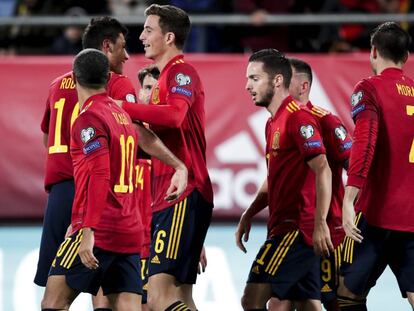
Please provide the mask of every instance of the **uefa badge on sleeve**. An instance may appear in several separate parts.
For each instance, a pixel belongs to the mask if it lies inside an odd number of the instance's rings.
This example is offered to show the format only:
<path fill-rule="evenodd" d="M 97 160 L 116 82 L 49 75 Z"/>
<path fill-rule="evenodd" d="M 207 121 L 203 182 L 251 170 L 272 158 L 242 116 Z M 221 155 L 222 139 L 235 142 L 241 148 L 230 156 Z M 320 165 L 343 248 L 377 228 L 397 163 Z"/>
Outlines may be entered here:
<path fill-rule="evenodd" d="M 83 143 L 87 143 L 89 141 L 94 137 L 95 137 L 95 129 L 92 127 L 87 127 L 89 128 L 82 129 L 81 134 L 81 139 Z"/>
<path fill-rule="evenodd" d="M 311 138 L 314 134 L 314 129 L 312 125 L 304 125 L 300 127 L 300 130 L 301 136 L 307 139 Z"/>
<path fill-rule="evenodd" d="M 175 77 L 175 80 L 179 86 L 183 86 L 191 84 L 191 80 L 190 76 L 186 75 L 182 73 L 178 73 Z"/>
<path fill-rule="evenodd" d="M 363 96 L 363 92 L 361 91 L 358 92 L 353 94 L 352 93 L 351 99 L 351 103 L 352 107 L 354 107 L 359 104 Z"/>

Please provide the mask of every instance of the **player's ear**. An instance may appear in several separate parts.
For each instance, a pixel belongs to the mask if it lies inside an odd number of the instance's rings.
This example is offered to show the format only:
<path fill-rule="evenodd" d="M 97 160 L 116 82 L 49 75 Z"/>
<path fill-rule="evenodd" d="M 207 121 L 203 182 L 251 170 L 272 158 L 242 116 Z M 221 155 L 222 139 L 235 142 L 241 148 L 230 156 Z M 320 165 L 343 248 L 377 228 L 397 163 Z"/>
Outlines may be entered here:
<path fill-rule="evenodd" d="M 102 46 L 102 51 L 106 54 L 108 52 L 112 52 L 111 45 L 111 41 L 108 39 L 104 39 L 102 42 L 101 48 Z"/>
<path fill-rule="evenodd" d="M 372 58 L 375 59 L 378 57 L 378 52 L 376 47 L 374 46 L 372 46 L 371 50 Z"/>
<path fill-rule="evenodd" d="M 278 87 L 283 84 L 283 79 L 284 81 L 283 75 L 279 74 L 275 75 L 275 76 L 273 80 L 273 85 L 277 87 Z"/>
<path fill-rule="evenodd" d="M 173 32 L 170 32 L 166 33 L 166 42 L 167 44 L 171 44 L 175 42 L 175 34 Z"/>
<path fill-rule="evenodd" d="M 402 62 L 404 64 L 405 64 L 409 56 L 410 52 L 408 50 Z"/>
<path fill-rule="evenodd" d="M 309 90 L 310 86 L 310 85 L 309 81 L 304 81 L 302 84 L 302 91 L 305 92 Z"/>

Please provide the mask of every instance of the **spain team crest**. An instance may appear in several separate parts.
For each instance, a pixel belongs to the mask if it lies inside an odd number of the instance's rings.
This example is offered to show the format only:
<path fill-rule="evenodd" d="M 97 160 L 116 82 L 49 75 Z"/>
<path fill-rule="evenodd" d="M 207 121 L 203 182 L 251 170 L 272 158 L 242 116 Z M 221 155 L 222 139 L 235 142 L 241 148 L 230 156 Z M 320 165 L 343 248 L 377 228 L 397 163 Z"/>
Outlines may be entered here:
<path fill-rule="evenodd" d="M 151 103 L 155 105 L 159 103 L 160 102 L 159 95 L 159 88 L 158 84 L 157 84 L 152 93 L 151 98 Z"/>
<path fill-rule="evenodd" d="M 274 133 L 272 145 L 273 152 L 273 156 L 277 156 L 277 149 L 281 148 L 280 147 L 279 143 L 280 141 L 280 133 L 281 132 L 277 131 Z"/>

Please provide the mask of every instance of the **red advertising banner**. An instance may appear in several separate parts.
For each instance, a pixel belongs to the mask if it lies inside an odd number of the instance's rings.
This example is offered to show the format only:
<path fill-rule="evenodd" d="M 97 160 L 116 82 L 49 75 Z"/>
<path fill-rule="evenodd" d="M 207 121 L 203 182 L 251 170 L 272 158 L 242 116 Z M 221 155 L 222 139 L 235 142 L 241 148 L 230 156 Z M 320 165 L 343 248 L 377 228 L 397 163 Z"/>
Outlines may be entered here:
<path fill-rule="evenodd" d="M 215 217 L 236 219 L 251 202 L 257 189 L 266 178 L 266 169 L 264 159 L 264 125 L 269 116 L 266 109 L 255 107 L 245 89 L 247 56 L 241 55 L 203 55 L 190 55 L 186 57 L 197 69 L 204 83 L 206 96 L 207 159 L 215 193 Z M 42 217 L 47 196 L 43 189 L 43 178 L 46 152 L 43 146 L 40 125 L 50 82 L 56 77 L 71 70 L 72 57 L 1 57 L 0 62 L 0 103 L 1 107 L 0 122 L 0 184 L 0 219 L 37 219 Z M 310 63 L 314 71 L 314 81 L 310 98 L 314 103 L 336 113 L 352 131 L 352 122 L 349 116 L 349 101 L 355 83 L 371 74 L 368 54 L 348 54 L 346 55 L 294 55 Z M 138 90 L 137 71 L 149 62 L 142 57 L 136 56 L 129 60 L 125 67 L 125 74 L 131 78 Z M 406 67 L 406 72 L 410 75 L 414 75 L 414 65 L 409 62 Z"/>

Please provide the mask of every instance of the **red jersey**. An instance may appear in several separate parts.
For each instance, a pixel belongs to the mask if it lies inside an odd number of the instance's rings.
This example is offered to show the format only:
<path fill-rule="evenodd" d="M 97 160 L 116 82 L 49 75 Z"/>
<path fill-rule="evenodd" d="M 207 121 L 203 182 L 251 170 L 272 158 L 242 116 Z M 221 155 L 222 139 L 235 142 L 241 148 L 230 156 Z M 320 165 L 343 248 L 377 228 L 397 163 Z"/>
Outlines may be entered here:
<path fill-rule="evenodd" d="M 286 233 L 293 230 L 300 229 L 307 244 L 312 245 L 312 238 L 314 223 L 314 213 L 316 205 L 315 182 L 315 175 L 306 162 L 319 154 L 324 154 L 325 150 L 318 122 L 306 108 L 301 106 L 289 95 L 282 103 L 274 117 L 269 119 L 266 125 L 266 156 L 268 160 L 268 179 L 269 210 L 268 233 L 269 237 Z"/>
<path fill-rule="evenodd" d="M 49 93 L 43 118 L 41 125 L 41 129 L 43 133 L 48 134 L 45 182 L 45 190 L 49 191 L 52 185 L 66 180 L 73 179 L 73 170 L 72 161 L 70 155 L 70 129 L 79 112 L 79 106 L 74 82 L 72 76 L 72 71 L 59 77 L 52 82 L 49 88 Z"/>
<path fill-rule="evenodd" d="M 108 82 L 107 88 L 108 96 L 114 99 L 119 100 L 124 100 L 128 102 L 135 103 L 137 102 L 136 98 L 136 94 L 133 85 L 128 77 L 112 72 L 110 74 L 110 79 Z"/>
<path fill-rule="evenodd" d="M 152 206 L 151 187 L 151 160 L 145 159 L 138 159 L 138 162 L 135 167 L 135 176 L 136 174 L 135 183 L 135 192 L 137 196 L 138 204 L 140 212 L 142 219 L 144 235 L 143 236 L 142 249 L 140 254 L 142 258 L 148 258 L 150 249 L 151 237 L 151 229 L 152 211 L 151 204 Z"/>
<path fill-rule="evenodd" d="M 352 140 L 347 130 L 339 118 L 330 112 L 314 105 L 309 101 L 307 105 L 313 115 L 317 117 L 322 131 L 323 141 L 326 149 L 327 159 L 332 172 L 332 197 L 329 212 L 327 218 L 327 222 L 330 229 L 331 237 L 332 242 L 335 248 L 342 242 L 345 235 L 345 233 L 342 227 L 342 202 L 344 194 L 344 187 L 342 177 L 343 170 L 345 163 L 349 160 L 350 150 L 352 146 Z"/>
<path fill-rule="evenodd" d="M 354 142 L 350 157 L 348 185 L 360 188 L 359 198 L 356 204 L 356 209 L 361 209 L 367 221 L 371 225 L 392 230 L 414 232 L 414 203 L 410 197 L 414 190 L 414 103 L 414 81 L 410 78 L 403 74 L 402 70 L 395 68 L 387 68 L 378 75 L 370 77 L 359 82 L 356 86 L 351 99 L 352 109 L 352 115 L 355 123 Z"/>
<path fill-rule="evenodd" d="M 48 191 L 52 185 L 69 179 L 73 179 L 73 170 L 72 161 L 69 148 L 70 142 L 70 129 L 79 112 L 79 107 L 75 85 L 72 76 L 72 72 L 69 72 L 54 80 L 49 89 L 49 93 L 41 126 L 42 131 L 48 135 L 48 139 L 45 180 L 45 188 Z M 115 99 L 124 100 L 131 102 L 136 102 L 135 91 L 130 81 L 127 77 L 111 72 L 111 76 L 107 87 L 109 96 Z"/>
<path fill-rule="evenodd" d="M 142 224 L 138 208 L 136 208 L 133 183 L 134 179 L 135 157 L 137 150 L 137 134 L 128 115 L 105 93 L 91 96 L 85 103 L 84 107 L 73 126 L 71 140 L 71 155 L 73 160 L 75 184 L 75 197 L 72 212 L 72 227 L 73 233 L 84 227 L 92 227 L 95 231 L 95 246 L 110 251 L 121 253 L 139 253 L 141 246 L 140 238 L 142 231 Z"/>
<path fill-rule="evenodd" d="M 183 55 L 178 55 L 170 60 L 161 73 L 158 81 L 153 89 L 149 105 L 136 105 L 124 103 L 123 107 L 133 119 L 149 123 L 154 131 L 168 148 L 185 164 L 188 170 L 188 184 L 187 188 L 177 201 L 181 200 L 195 189 L 199 190 L 206 201 L 213 203 L 212 185 L 208 174 L 206 162 L 205 120 L 204 101 L 204 89 L 196 70 L 183 60 Z M 152 161 L 153 195 L 153 211 L 158 211 L 166 208 L 174 204 L 163 200 L 175 170 L 154 157 Z M 178 121 L 173 119 L 184 111 L 185 115 Z M 185 102 L 187 110 L 182 108 L 181 102 Z M 167 116 L 161 115 L 167 111 L 171 111 Z"/>

